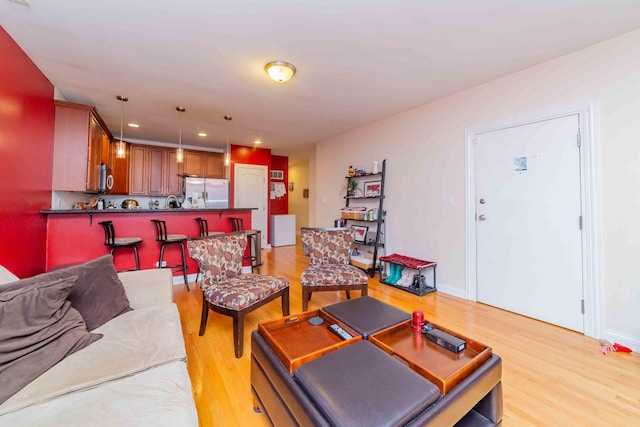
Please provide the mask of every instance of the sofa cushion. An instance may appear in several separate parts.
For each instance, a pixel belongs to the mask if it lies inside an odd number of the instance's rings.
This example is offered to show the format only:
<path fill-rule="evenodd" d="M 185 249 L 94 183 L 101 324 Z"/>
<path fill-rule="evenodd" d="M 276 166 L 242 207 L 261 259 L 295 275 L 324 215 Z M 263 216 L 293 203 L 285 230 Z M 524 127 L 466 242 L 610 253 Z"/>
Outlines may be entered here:
<path fill-rule="evenodd" d="M 441 397 L 438 388 L 405 365 L 367 341 L 360 341 L 313 360 L 297 368 L 294 374 L 294 378 L 333 426 L 399 426 L 405 424 Z"/>
<path fill-rule="evenodd" d="M 81 316 L 67 300 L 69 293 L 77 280 L 75 276 L 41 282 L 34 282 L 24 286 L 0 287 L 0 317 L 2 324 L 0 331 L 0 403 L 5 401 L 19 390 L 66 357 L 99 339 L 101 335 L 89 333 Z"/>
<path fill-rule="evenodd" d="M 0 406 L 0 416 L 27 406 L 53 399 L 66 394 L 95 387 L 103 383 L 132 375 L 171 361 L 186 360 L 186 355 L 179 314 L 175 304 L 169 303 L 130 311 L 113 319 L 94 331 L 105 336 L 90 346 L 66 358 L 33 381 Z"/>
<path fill-rule="evenodd" d="M 3 285 L 3 289 L 14 289 L 25 286 L 33 286 L 43 282 L 71 276 L 78 276 L 77 282 L 71 291 L 68 298 L 71 302 L 72 307 L 79 311 L 85 321 L 87 329 L 90 331 L 102 325 L 112 318 L 130 310 L 129 303 L 123 286 L 119 279 L 113 263 L 113 255 L 106 255 L 88 262 L 44 273 L 24 280 Z"/>

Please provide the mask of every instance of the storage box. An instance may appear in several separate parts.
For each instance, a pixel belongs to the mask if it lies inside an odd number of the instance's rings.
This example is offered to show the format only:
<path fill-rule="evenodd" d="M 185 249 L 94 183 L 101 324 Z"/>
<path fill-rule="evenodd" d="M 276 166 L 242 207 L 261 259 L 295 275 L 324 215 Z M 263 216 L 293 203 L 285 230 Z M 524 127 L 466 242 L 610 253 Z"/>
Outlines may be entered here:
<path fill-rule="evenodd" d="M 367 252 L 359 256 L 351 256 L 351 264 L 359 268 L 364 269 L 368 269 L 372 268 L 373 264 L 373 253 Z"/>
<path fill-rule="evenodd" d="M 365 213 L 366 212 L 356 211 L 341 211 L 341 216 L 343 219 L 362 220 L 364 219 Z"/>

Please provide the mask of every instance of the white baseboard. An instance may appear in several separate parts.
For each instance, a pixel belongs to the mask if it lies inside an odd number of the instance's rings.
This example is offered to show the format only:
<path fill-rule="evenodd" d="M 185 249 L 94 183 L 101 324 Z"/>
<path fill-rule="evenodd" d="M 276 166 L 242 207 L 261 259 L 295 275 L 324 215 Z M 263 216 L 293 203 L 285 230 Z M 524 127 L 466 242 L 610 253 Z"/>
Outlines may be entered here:
<path fill-rule="evenodd" d="M 438 292 L 442 292 L 453 296 L 465 299 L 467 299 L 466 295 L 466 291 L 446 284 L 444 284 L 438 281 L 436 284 Z"/>

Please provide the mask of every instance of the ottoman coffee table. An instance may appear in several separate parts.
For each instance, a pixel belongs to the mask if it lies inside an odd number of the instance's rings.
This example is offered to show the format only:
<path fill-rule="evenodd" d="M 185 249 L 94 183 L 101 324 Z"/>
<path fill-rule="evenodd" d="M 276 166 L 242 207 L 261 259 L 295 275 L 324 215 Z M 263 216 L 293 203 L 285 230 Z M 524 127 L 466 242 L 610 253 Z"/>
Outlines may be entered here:
<path fill-rule="evenodd" d="M 413 332 L 409 325 L 410 314 L 370 297 L 362 297 L 316 310 L 261 324 L 252 334 L 251 369 L 251 382 L 255 410 L 263 413 L 276 426 L 302 425 L 325 426 L 333 425 L 420 426 L 484 426 L 499 425 L 502 415 L 501 359 L 486 346 L 466 338 L 468 348 L 457 354 L 441 348 L 433 348 L 423 334 Z M 351 337 L 346 340 L 327 332 L 327 326 L 334 323 L 342 327 Z M 310 325 L 309 319 L 321 317 L 325 322 L 320 325 Z"/>

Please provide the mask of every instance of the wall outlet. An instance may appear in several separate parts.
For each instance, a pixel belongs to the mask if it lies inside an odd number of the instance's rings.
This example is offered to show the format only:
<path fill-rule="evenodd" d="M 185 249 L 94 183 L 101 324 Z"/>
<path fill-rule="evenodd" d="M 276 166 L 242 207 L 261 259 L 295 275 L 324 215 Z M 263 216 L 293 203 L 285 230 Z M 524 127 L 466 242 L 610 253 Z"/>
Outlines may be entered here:
<path fill-rule="evenodd" d="M 166 267 L 167 263 L 166 265 L 166 261 L 162 261 L 162 266 L 160 267 Z M 159 263 L 157 261 L 155 264 L 156 267 L 159 267 Z"/>

